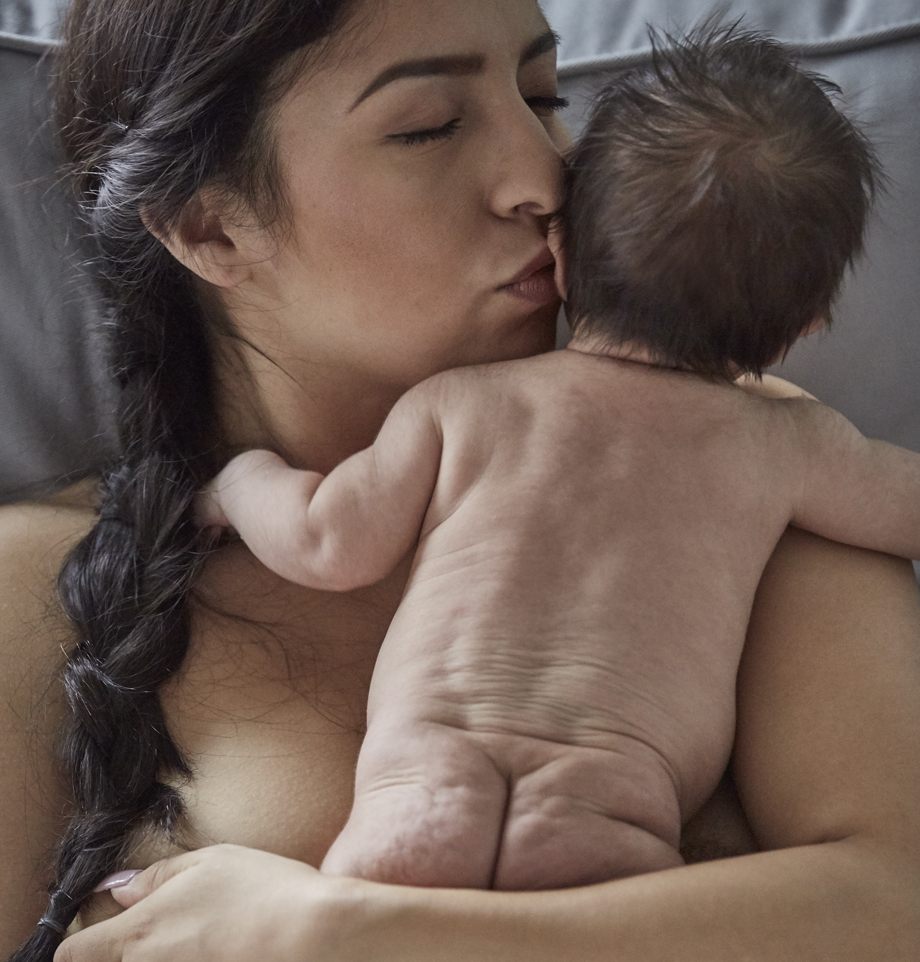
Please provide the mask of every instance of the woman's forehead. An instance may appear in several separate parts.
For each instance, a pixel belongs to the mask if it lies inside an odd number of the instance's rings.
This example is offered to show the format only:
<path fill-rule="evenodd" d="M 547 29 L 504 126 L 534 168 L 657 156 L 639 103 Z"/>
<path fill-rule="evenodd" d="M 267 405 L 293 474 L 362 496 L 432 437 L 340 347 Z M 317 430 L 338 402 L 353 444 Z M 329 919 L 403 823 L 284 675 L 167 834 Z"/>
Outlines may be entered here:
<path fill-rule="evenodd" d="M 331 39 L 320 61 L 305 79 L 334 84 L 344 97 L 346 90 L 360 98 L 384 71 L 397 71 L 401 64 L 440 58 L 500 60 L 516 63 L 539 38 L 552 36 L 537 0 L 362 0 L 344 30 Z"/>

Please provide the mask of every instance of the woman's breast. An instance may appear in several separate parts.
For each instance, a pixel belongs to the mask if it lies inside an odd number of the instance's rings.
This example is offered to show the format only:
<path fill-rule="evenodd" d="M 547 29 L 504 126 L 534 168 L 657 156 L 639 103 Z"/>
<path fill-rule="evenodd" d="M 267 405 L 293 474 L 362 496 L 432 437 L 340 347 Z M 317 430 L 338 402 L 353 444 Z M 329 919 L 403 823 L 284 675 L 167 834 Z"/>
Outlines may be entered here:
<path fill-rule="evenodd" d="M 188 841 L 193 847 L 228 842 L 259 848 L 318 865 L 347 817 L 352 801 L 354 769 L 365 726 L 367 693 L 377 654 L 402 592 L 406 572 L 402 568 L 380 584 L 346 594 L 317 593 L 275 578 L 240 547 L 220 559 L 207 570 L 193 624 L 193 644 L 180 676 L 163 693 L 163 706 L 175 739 L 192 764 L 193 778 L 182 788 L 187 800 Z"/>
<path fill-rule="evenodd" d="M 348 816 L 352 800 L 354 769 L 364 732 L 368 687 L 379 647 L 401 595 L 406 573 L 403 566 L 381 584 L 347 594 L 321 594 L 284 582 L 267 572 L 240 544 L 221 551 L 206 568 L 193 605 L 191 648 L 178 675 L 159 693 L 172 737 L 187 758 L 193 776 L 183 783 L 163 775 L 181 791 L 187 809 L 180 834 L 174 839 L 140 833 L 128 843 L 129 854 L 120 868 L 145 868 L 157 860 L 186 850 L 224 842 L 259 848 L 318 866 Z M 84 925 L 117 908 L 109 896 L 84 911 Z"/>
<path fill-rule="evenodd" d="M 322 703 L 279 685 L 253 683 L 247 692 L 227 683 L 218 699 L 213 692 L 197 703 L 193 687 L 180 684 L 166 699 L 170 728 L 185 751 L 193 770 L 193 778 L 180 788 L 186 803 L 185 825 L 178 838 L 139 833 L 130 843 L 123 867 L 143 869 L 161 859 L 192 849 L 227 841 L 299 859 L 317 867 L 345 821 L 351 806 L 355 763 L 362 738 L 358 727 L 342 716 L 341 704 L 324 714 Z M 80 926 L 92 925 L 122 911 L 109 894 L 95 895 L 80 913 Z"/>

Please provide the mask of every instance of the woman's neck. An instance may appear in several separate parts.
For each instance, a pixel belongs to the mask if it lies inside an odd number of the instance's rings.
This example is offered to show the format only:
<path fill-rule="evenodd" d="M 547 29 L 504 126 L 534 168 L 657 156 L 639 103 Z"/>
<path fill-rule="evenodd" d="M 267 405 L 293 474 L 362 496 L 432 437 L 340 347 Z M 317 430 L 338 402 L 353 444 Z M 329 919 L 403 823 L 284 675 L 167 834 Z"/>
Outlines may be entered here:
<path fill-rule="evenodd" d="M 314 365 L 298 360 L 282 365 L 235 341 L 217 350 L 217 402 L 221 425 L 222 445 L 228 458 L 246 449 L 267 448 L 278 452 L 293 466 L 327 473 L 345 458 L 371 444 L 390 410 L 403 392 L 403 387 L 373 383 L 359 371 L 331 369 L 328 365 Z"/>

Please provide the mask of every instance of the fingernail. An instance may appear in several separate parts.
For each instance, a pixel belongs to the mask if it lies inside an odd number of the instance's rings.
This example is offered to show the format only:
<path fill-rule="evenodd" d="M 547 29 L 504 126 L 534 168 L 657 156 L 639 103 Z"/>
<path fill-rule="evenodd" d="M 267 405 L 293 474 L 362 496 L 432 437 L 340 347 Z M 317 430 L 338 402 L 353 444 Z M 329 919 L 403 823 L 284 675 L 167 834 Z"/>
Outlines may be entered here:
<path fill-rule="evenodd" d="M 93 891 L 98 893 L 125 886 L 137 875 L 143 870 L 124 870 L 110 875 L 97 885 Z"/>

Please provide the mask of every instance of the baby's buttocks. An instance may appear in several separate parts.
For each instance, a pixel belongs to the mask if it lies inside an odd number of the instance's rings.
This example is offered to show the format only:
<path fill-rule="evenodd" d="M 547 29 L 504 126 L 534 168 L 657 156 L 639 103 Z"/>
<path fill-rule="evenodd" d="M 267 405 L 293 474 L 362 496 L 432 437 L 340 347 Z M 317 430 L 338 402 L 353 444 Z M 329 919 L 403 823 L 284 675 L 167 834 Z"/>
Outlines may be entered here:
<path fill-rule="evenodd" d="M 639 826 L 676 847 L 679 841 L 681 818 L 676 786 L 667 761 L 648 745 L 631 737 L 612 738 L 604 749 L 565 744 L 538 738 L 497 733 L 471 732 L 464 735 L 485 753 L 507 780 L 509 794 L 507 820 L 551 820 L 555 814 L 571 809 L 573 815 L 581 811 L 609 819 L 622 820 Z"/>
<path fill-rule="evenodd" d="M 590 884 L 683 865 L 679 852 L 681 813 L 674 787 L 659 761 L 650 758 L 642 761 L 630 754 L 554 746 L 549 747 L 554 758 L 534 770 L 526 769 L 511 781 L 493 886 L 498 889 L 513 890 L 565 887 Z"/>
<path fill-rule="evenodd" d="M 348 824 L 331 851 L 323 870 L 397 884 L 446 887 L 491 887 L 510 890 L 554 888 L 588 884 L 683 864 L 678 849 L 682 820 L 674 786 L 662 763 L 647 747 L 624 739 L 619 751 L 592 749 L 500 732 L 468 731 L 426 721 L 400 722 L 378 717 L 371 725 L 358 766 L 355 805 Z"/>

